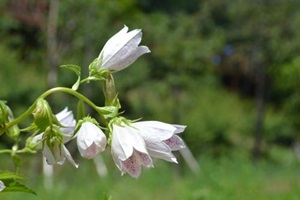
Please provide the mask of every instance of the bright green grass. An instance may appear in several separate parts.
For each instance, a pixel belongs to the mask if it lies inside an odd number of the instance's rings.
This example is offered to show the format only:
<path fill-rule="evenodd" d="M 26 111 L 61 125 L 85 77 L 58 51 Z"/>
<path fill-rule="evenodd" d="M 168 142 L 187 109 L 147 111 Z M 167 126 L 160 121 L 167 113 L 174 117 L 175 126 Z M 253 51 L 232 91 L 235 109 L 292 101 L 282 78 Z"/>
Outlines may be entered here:
<path fill-rule="evenodd" d="M 37 192 L 38 196 L 21 193 L 0 193 L 0 200 L 34 200 L 38 199 L 47 200 L 71 200 L 78 199 L 83 200 L 104 199 L 104 194 L 111 196 L 113 200 L 118 199 L 159 200 L 163 199 L 180 200 L 221 200 L 225 199 L 232 200 L 254 200 L 278 200 L 300 199 L 300 166 L 295 162 L 288 164 L 278 164 L 267 162 L 262 162 L 254 165 L 244 157 L 239 156 L 235 156 L 231 158 L 224 158 L 216 160 L 208 158 L 204 158 L 200 159 L 201 169 L 200 173 L 196 175 L 191 173 L 182 161 L 183 168 L 178 168 L 178 165 L 166 163 L 160 160 L 155 163 L 155 168 L 143 170 L 142 176 L 138 179 L 134 179 L 126 175 L 121 176 L 117 169 L 110 163 L 109 175 L 105 177 L 98 176 L 92 162 L 81 160 L 81 165 L 79 169 L 74 169 L 68 164 L 56 169 L 53 188 L 48 190 L 43 187 L 42 180 L 31 182 L 31 188 Z"/>

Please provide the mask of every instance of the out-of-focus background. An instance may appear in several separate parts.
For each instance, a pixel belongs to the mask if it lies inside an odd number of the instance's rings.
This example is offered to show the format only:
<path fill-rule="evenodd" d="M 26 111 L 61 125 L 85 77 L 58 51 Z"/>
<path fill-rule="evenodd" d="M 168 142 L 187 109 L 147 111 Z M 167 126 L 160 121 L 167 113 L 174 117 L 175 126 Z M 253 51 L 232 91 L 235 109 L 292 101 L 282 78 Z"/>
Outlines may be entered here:
<path fill-rule="evenodd" d="M 80 165 L 79 169 L 75 169 L 68 163 L 54 168 L 54 174 L 48 185 L 42 173 L 41 154 L 30 156 L 21 156 L 24 162 L 20 170 L 29 177 L 28 183 L 38 194 L 37 198 L 30 194 L 18 194 L 0 193 L 0 199 L 104 199 L 105 194 L 115 199 L 272 199 L 297 199 L 300 195 L 300 137 L 300 0 L 255 0 L 251 1 L 235 0 L 163 0 L 93 0 L 85 1 L 63 0 L 1 0 L 0 5 L 0 99 L 6 100 L 16 116 L 20 115 L 42 92 L 51 87 L 62 86 L 70 87 L 77 78 L 72 73 L 57 66 L 64 64 L 76 64 L 81 66 L 84 74 L 88 74 L 87 69 L 90 62 L 97 57 L 106 41 L 126 24 L 130 29 L 141 28 L 143 32 L 143 39 L 141 43 L 148 46 L 152 52 L 143 56 L 128 68 L 114 75 L 125 116 L 132 119 L 156 120 L 187 125 L 186 132 L 181 134 L 201 168 L 198 172 L 192 170 L 180 153 L 176 154 L 180 164 L 171 164 L 161 160 L 155 161 L 155 168 L 143 170 L 141 177 L 137 180 L 125 175 L 121 177 L 110 156 L 109 148 L 97 161 L 81 159 L 72 142 L 68 147 Z M 67 106 L 71 109 L 76 109 L 76 100 L 67 95 L 58 94 L 48 99 L 55 113 Z M 103 100 L 100 84 L 88 84 L 79 90 L 101 106 Z M 0 155 L 0 169 L 9 169 L 14 170 L 13 163 L 8 155 Z M 6 138 L 1 136 L 0 145 L 3 149 L 12 143 Z M 103 160 L 106 168 L 102 167 L 99 174 L 95 168 Z"/>

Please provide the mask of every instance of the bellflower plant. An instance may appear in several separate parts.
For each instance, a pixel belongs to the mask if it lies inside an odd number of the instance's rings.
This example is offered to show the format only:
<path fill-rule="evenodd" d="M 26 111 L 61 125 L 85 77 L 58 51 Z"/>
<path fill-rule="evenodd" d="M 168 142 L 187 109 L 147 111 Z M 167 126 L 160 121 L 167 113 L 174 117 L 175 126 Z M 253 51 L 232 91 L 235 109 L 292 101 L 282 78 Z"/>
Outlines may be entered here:
<path fill-rule="evenodd" d="M 177 159 L 172 152 L 185 148 L 185 144 L 179 135 L 184 131 L 186 127 L 182 125 L 174 125 L 157 121 L 131 121 L 122 117 L 121 103 L 115 90 L 115 82 L 113 78 L 113 72 L 117 72 L 129 66 L 141 56 L 150 52 L 148 46 L 139 46 L 142 39 L 142 32 L 139 28 L 129 31 L 128 26 L 123 26 L 125 27 L 109 39 L 105 44 L 99 55 L 89 66 L 89 77 L 82 78 L 81 68 L 76 65 L 65 65 L 61 66 L 73 72 L 77 75 L 77 79 L 72 87 L 54 87 L 42 93 L 26 111 L 18 117 L 14 118 L 12 112 L 6 101 L 0 101 L 0 135 L 6 134 L 13 144 L 11 148 L 7 149 L 0 149 L 0 154 L 9 153 L 12 157 L 14 161 L 20 161 L 19 154 L 29 153 L 34 154 L 41 150 L 48 164 L 52 165 L 56 164 L 63 165 L 66 159 L 77 169 L 78 165 L 64 144 L 75 141 L 80 155 L 84 158 L 90 159 L 103 152 L 110 146 L 112 158 L 122 175 L 127 174 L 136 178 L 141 175 L 142 168 L 149 168 L 153 167 L 153 158 L 159 158 L 170 162 L 177 163 Z M 66 108 L 55 115 L 52 112 L 51 105 L 46 99 L 54 93 L 65 93 L 75 98 L 78 103 L 75 121 L 73 112 Z M 10 184 L 4 185 L 5 182 L 0 181 L 0 191 L 6 188 L 5 191 L 19 191 L 35 193 L 23 184 L 16 182 L 17 179 L 23 179 L 24 177 L 16 173 L 4 171 L 0 171 L 0 180 L 8 179 Z M 102 90 L 103 94 L 99 95 L 103 98 L 104 105 L 98 105 L 77 90 L 83 84 L 87 84 L 91 81 L 102 82 Z M 19 128 L 20 123 L 26 121 L 32 114 L 33 120 L 27 128 Z M 95 111 L 92 116 L 87 111 L 86 106 Z M 20 143 L 24 137 L 27 133 L 26 143 Z M 17 189 L 11 187 L 16 184 L 21 186 Z M 20 166 L 20 162 L 16 162 L 17 170 Z M 95 90 L 95 93 L 100 90 Z"/>
<path fill-rule="evenodd" d="M 102 130 L 97 126 L 93 123 L 89 121 L 84 121 L 81 126 L 78 132 L 77 133 L 77 146 L 80 153 L 82 157 L 90 159 L 94 157 L 99 153 L 105 150 L 106 144 L 107 144 L 106 137 Z"/>

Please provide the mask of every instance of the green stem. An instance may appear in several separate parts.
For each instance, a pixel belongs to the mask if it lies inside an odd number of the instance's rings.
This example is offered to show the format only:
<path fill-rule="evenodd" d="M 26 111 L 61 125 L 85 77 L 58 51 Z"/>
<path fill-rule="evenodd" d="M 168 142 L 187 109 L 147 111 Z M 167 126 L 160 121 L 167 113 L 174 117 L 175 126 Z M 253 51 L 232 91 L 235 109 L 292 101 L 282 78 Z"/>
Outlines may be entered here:
<path fill-rule="evenodd" d="M 49 90 L 45 92 L 36 99 L 43 98 L 45 98 L 50 95 L 57 92 L 62 92 L 70 94 L 74 96 L 83 101 L 89 105 L 94 109 L 96 110 L 99 115 L 102 122 L 107 125 L 107 122 L 104 117 L 102 113 L 99 111 L 97 106 L 85 96 L 72 89 L 63 87 L 58 87 L 50 89 Z M 37 99 L 24 113 L 13 121 L 9 122 L 6 126 L 6 128 L 9 128 L 19 123 L 29 116 L 34 111 L 37 101 Z"/>
<path fill-rule="evenodd" d="M 25 149 L 16 150 L 16 151 L 9 149 L 0 150 L 0 154 L 7 153 L 13 153 L 17 154 L 22 153 L 36 153 L 36 151 L 28 149 L 29 148 L 23 148 Z"/>

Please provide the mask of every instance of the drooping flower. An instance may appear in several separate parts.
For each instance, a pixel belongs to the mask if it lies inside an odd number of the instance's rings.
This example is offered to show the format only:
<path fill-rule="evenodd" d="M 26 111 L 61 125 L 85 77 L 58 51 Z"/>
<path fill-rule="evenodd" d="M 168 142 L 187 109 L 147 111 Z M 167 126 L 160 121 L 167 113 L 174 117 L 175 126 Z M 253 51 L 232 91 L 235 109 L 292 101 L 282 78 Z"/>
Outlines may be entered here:
<path fill-rule="evenodd" d="M 3 189 L 7 188 L 6 187 L 2 181 L 0 179 L 0 193 Z"/>
<path fill-rule="evenodd" d="M 58 164 L 60 165 L 64 164 L 66 158 L 74 167 L 78 168 L 78 164 L 76 163 L 75 162 L 67 148 L 66 149 L 65 145 L 59 142 L 55 142 L 51 145 L 51 149 L 47 144 L 45 146 L 44 144 L 43 155 L 46 159 L 46 162 L 50 165 Z"/>
<path fill-rule="evenodd" d="M 57 119 L 63 127 L 59 127 L 56 131 L 64 134 L 64 136 L 58 135 L 60 134 L 53 136 L 52 134 L 42 133 L 34 137 L 31 142 L 34 143 L 39 143 L 43 142 L 43 154 L 48 164 L 51 165 L 57 164 L 62 165 L 66 159 L 72 164 L 76 167 L 78 167 L 78 164 L 76 164 L 67 148 L 65 147 L 64 143 L 70 141 L 75 128 L 76 122 L 73 115 L 72 111 L 69 111 L 67 107 L 63 110 L 55 115 Z M 41 146 L 40 144 L 39 147 Z"/>
<path fill-rule="evenodd" d="M 106 146 L 106 137 L 102 130 L 94 124 L 92 122 L 86 121 L 87 122 L 83 122 L 78 132 L 77 133 L 77 146 L 81 156 L 89 159 L 92 158 L 100 152 L 104 151 Z"/>
<path fill-rule="evenodd" d="M 112 135 L 111 150 L 113 159 L 115 163 L 123 175 L 123 174 L 127 173 L 133 177 L 137 178 L 140 175 L 142 166 L 149 168 L 149 167 L 153 167 L 152 160 L 147 151 L 145 143 L 140 134 L 138 130 L 132 127 L 127 125 L 124 123 L 120 124 L 114 123 L 112 127 L 113 131 L 112 130 Z"/>
<path fill-rule="evenodd" d="M 113 71 L 119 71 L 125 68 L 131 64 L 136 60 L 142 55 L 151 52 L 147 46 L 138 46 L 141 41 L 142 37 L 142 33 L 140 29 L 136 29 L 128 32 L 128 26 L 123 26 L 125 27 L 107 41 L 99 55 L 98 59 L 101 60 L 97 68 L 100 69 L 107 69 Z"/>
<path fill-rule="evenodd" d="M 181 149 L 185 147 L 183 140 L 176 134 L 183 132 L 187 126 L 179 125 L 173 125 L 157 121 L 143 121 L 139 122 L 132 123 L 132 126 L 138 129 L 141 136 L 145 142 L 147 150 L 150 156 L 166 160 L 167 161 L 177 163 L 177 158 L 173 155 L 172 151 L 176 151 Z"/>

